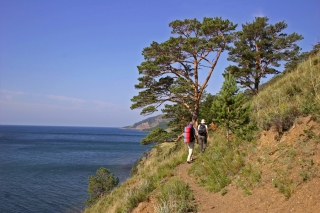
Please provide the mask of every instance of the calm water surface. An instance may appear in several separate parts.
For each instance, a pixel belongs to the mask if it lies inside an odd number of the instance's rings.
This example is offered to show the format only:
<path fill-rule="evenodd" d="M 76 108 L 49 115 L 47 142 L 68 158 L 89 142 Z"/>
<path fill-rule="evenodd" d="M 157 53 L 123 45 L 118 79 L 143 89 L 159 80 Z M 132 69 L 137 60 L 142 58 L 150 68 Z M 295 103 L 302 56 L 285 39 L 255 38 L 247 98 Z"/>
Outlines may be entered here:
<path fill-rule="evenodd" d="M 132 166 L 145 150 L 151 149 L 149 146 L 140 146 L 140 140 L 148 133 L 134 130 L 126 130 L 118 128 L 74 127 L 23 126 L 6 126 L 0 125 L 0 213 L 59 212 L 63 213 L 80 212 L 84 209 L 84 201 L 88 196 L 87 190 L 88 184 L 88 176 L 95 173 L 100 167 L 106 167 L 119 178 L 121 182 L 128 178 Z"/>

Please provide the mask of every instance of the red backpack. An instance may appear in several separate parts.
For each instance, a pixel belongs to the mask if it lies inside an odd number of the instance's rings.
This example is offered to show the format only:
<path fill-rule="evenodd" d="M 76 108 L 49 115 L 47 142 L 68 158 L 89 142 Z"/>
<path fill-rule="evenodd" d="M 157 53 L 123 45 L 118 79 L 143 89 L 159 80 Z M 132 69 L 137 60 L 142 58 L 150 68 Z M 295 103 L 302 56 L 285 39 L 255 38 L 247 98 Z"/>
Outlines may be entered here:
<path fill-rule="evenodd" d="M 194 139 L 194 133 L 193 126 L 191 125 L 187 125 L 184 129 L 184 142 L 192 142 Z"/>

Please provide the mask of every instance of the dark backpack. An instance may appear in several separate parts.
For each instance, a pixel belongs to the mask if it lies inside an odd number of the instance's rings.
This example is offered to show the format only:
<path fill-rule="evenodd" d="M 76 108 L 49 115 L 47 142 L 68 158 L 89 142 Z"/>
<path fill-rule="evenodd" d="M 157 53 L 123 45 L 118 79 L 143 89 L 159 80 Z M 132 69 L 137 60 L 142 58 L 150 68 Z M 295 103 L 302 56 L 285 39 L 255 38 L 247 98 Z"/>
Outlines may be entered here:
<path fill-rule="evenodd" d="M 207 134 L 206 129 L 205 125 L 201 124 L 200 123 L 199 130 L 198 131 L 199 135 L 204 136 L 206 136 L 206 132 Z"/>

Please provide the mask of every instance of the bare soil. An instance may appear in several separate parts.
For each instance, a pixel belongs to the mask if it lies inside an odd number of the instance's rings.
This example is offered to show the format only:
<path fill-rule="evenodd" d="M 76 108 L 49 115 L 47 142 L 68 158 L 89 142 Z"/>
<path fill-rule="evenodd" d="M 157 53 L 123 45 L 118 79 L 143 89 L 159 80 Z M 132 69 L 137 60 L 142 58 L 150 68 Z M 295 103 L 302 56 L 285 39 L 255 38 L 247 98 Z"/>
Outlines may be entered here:
<path fill-rule="evenodd" d="M 186 163 L 180 164 L 175 170 L 175 175 L 190 185 L 190 187 L 193 192 L 198 208 L 198 213 L 233 213 L 264 212 L 281 213 L 285 212 L 306 213 L 316 213 L 320 212 L 320 176 L 319 172 L 320 164 L 320 142 L 311 147 L 304 146 L 300 144 L 307 140 L 307 131 L 311 130 L 318 135 L 320 134 L 320 126 L 308 116 L 297 119 L 293 127 L 287 132 L 281 135 L 273 130 L 266 131 L 261 134 L 258 146 L 260 150 L 270 150 L 269 156 L 274 159 L 281 157 L 278 153 L 280 144 L 290 144 L 295 148 L 299 142 L 301 147 L 309 151 L 304 152 L 306 156 L 300 156 L 308 159 L 312 159 L 317 170 L 313 177 L 305 181 L 298 185 L 290 198 L 286 199 L 284 195 L 275 186 L 270 179 L 273 175 L 272 165 L 262 165 L 262 172 L 261 186 L 251 189 L 252 195 L 246 195 L 243 190 L 232 183 L 227 188 L 227 193 L 223 196 L 220 192 L 216 193 L 208 192 L 205 188 L 198 185 L 196 179 L 187 173 L 191 165 Z M 154 205 L 157 201 L 152 195 L 148 202 L 141 202 L 138 207 L 133 210 L 134 213 L 155 213 Z M 299 174 L 303 168 L 303 165 L 297 164 L 293 165 L 300 165 L 293 168 L 293 173 Z M 256 159 L 260 156 L 252 156 L 252 159 Z M 295 178 L 301 178 L 298 174 Z"/>

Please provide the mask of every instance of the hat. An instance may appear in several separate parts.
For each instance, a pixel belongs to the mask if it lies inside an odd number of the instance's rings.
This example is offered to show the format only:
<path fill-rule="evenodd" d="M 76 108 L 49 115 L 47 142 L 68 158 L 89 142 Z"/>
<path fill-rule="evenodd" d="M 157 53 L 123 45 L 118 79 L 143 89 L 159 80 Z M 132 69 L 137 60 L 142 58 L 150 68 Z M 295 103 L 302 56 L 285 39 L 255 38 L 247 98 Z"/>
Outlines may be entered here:
<path fill-rule="evenodd" d="M 201 124 L 204 124 L 205 122 L 205 120 L 203 118 L 201 121 Z"/>

